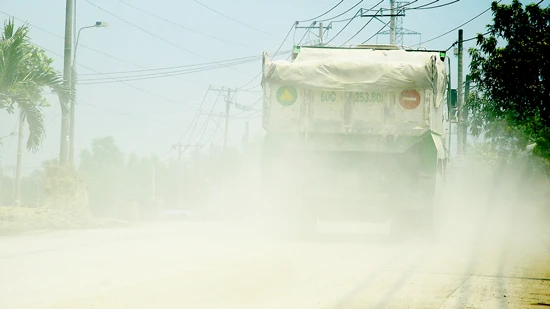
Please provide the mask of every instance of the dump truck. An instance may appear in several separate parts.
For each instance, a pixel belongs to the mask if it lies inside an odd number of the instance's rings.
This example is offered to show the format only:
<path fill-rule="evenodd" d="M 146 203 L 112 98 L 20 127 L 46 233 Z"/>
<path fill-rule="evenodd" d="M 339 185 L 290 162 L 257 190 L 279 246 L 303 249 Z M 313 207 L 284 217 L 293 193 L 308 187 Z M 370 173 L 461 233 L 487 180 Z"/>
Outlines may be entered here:
<path fill-rule="evenodd" d="M 445 52 L 420 50 L 408 50 L 391 46 L 362 46 L 349 48 L 321 47 L 294 47 L 291 60 L 273 60 L 264 52 L 262 81 L 263 95 L 263 127 L 266 132 L 262 147 L 262 186 L 273 207 L 279 210 L 285 220 L 295 223 L 299 230 L 312 232 L 318 221 L 345 221 L 390 222 L 392 233 L 410 232 L 410 228 L 432 230 L 435 207 L 434 201 L 447 161 L 446 138 L 447 116 L 447 82 Z"/>

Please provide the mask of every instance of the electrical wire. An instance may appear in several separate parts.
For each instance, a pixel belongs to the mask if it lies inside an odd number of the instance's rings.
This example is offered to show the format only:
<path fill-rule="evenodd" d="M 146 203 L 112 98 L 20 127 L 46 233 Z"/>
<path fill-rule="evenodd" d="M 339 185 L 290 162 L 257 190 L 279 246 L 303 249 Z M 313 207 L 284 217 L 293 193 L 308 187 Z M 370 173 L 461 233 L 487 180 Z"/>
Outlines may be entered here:
<path fill-rule="evenodd" d="M 246 87 L 256 80 L 262 73 L 261 71 L 256 75 L 248 82 L 242 86 L 237 88 L 239 90 L 245 87 Z"/>
<path fill-rule="evenodd" d="M 212 114 L 218 102 L 221 95 L 221 91 L 216 98 L 207 118 L 205 124 L 201 130 L 202 132 L 201 136 L 198 142 L 196 143 L 201 144 L 207 129 L 212 116 Z M 195 139 L 190 143 L 194 143 Z"/>
<path fill-rule="evenodd" d="M 259 99 L 249 106 L 246 107 L 249 108 L 249 109 L 253 107 L 259 103 L 263 98 L 263 96 L 259 98 Z M 232 117 L 234 117 L 240 115 L 244 113 L 249 112 L 249 110 L 243 110 L 239 112 L 238 113 L 231 116 Z M 255 112 L 257 112 L 256 110 Z"/>
<path fill-rule="evenodd" d="M 327 44 L 333 41 L 337 36 L 343 32 L 346 28 L 353 20 L 354 19 L 350 19 L 348 23 L 334 36 L 327 42 Z M 343 44 L 341 45 L 344 45 L 360 33 L 374 18 L 374 16 L 370 18 L 370 19 L 361 29 Z M 370 10 L 374 9 L 376 7 L 386 0 L 382 0 L 380 1 L 369 9 Z M 360 10 L 355 14 L 354 18 L 356 18 L 358 16 L 360 16 L 361 10 Z"/>
<path fill-rule="evenodd" d="M 210 60 L 200 54 L 195 52 L 175 43 L 160 36 L 146 29 L 119 16 L 88 0 L 83 0 L 91 5 L 104 12 L 139 30 L 152 36 L 172 46 L 191 54 L 203 59 Z"/>
<path fill-rule="evenodd" d="M 124 81 L 118 81 L 121 83 L 126 85 L 139 91 L 158 98 L 176 105 L 180 106 L 183 104 L 182 103 L 171 99 L 159 94 L 145 90 L 139 87 L 137 87 Z M 90 67 L 77 63 L 77 65 L 89 70 L 105 76 L 114 80 L 118 80 L 115 78 L 111 77 L 96 70 Z M 55 52 L 41 46 L 35 43 L 34 44 L 34 45 L 59 57 L 64 57 L 58 53 Z"/>
<path fill-rule="evenodd" d="M 292 26 L 287 33 L 285 37 L 275 52 L 273 56 L 273 57 L 277 56 L 277 55 L 288 38 L 293 29 L 295 29 L 296 26 L 298 22 L 294 22 Z M 242 86 L 241 87 L 237 87 L 237 90 L 239 90 L 246 87 L 259 77 L 262 73 L 262 71 L 261 71 L 248 82 Z"/>
<path fill-rule="evenodd" d="M 133 65 L 135 66 L 139 66 L 139 65 L 117 57 L 115 56 L 93 48 L 80 43 L 79 42 L 79 47 L 81 47 L 94 52 L 105 56 L 120 62 Z M 23 22 L 33 27 L 58 38 L 60 39 L 64 39 L 64 37 L 45 29 L 34 24 L 29 23 L 23 20 L 5 12 L 1 11 L 0 12 L 1 13 L 7 16 L 12 17 L 16 20 Z"/>
<path fill-rule="evenodd" d="M 105 84 L 114 83 L 155 79 L 183 75 L 213 70 L 230 67 L 241 64 L 250 63 L 257 60 L 253 60 L 251 61 L 242 61 L 238 63 L 234 63 L 222 65 L 217 65 L 209 67 L 186 70 L 167 73 L 161 73 L 147 74 L 115 78 L 107 75 L 105 75 L 109 77 L 105 78 L 86 79 L 79 82 L 79 85 Z"/>
<path fill-rule="evenodd" d="M 256 58 L 251 59 L 224 63 L 215 63 L 206 65 L 199 67 L 192 67 L 176 70 L 172 69 L 159 72 L 148 73 L 140 74 L 135 74 L 123 76 L 115 76 L 119 80 L 147 79 L 186 74 L 205 71 L 233 66 L 253 62 L 259 60 Z M 103 74 L 93 74 L 96 75 L 106 75 L 110 77 L 106 78 L 90 78 L 79 80 L 83 83 L 97 81 L 110 80 L 112 81 L 112 77 L 108 72 Z M 150 72 L 149 70 L 144 72 Z"/>
<path fill-rule="evenodd" d="M 381 32 L 389 25 L 391 21 L 389 22 L 388 22 L 384 25 L 374 34 L 366 40 L 361 43 L 362 44 L 364 44 L 369 41 Z"/>
<path fill-rule="evenodd" d="M 253 60 L 260 59 L 260 56 L 249 56 L 247 57 L 243 57 L 223 60 L 194 64 L 175 66 L 156 68 L 143 69 L 139 70 L 118 71 L 114 71 L 99 73 L 94 73 L 78 74 L 81 76 L 90 76 L 106 74 L 111 75 L 126 74 L 147 72 L 162 71 L 180 69 L 197 67 L 210 65 L 217 64 L 223 64 L 246 60 Z"/>
<path fill-rule="evenodd" d="M 273 55 L 273 57 L 277 56 L 279 53 L 284 44 L 288 38 L 293 29 L 295 28 L 298 23 L 299 22 L 295 22 L 291 27 L 287 33 L 285 37 Z"/>
<path fill-rule="evenodd" d="M 312 27 L 316 22 L 312 22 L 308 28 L 306 30 L 304 33 L 304 34 L 298 43 L 298 44 L 295 45 L 300 46 L 301 43 L 309 32 L 310 31 L 309 27 Z"/>
<path fill-rule="evenodd" d="M 361 0 L 353 6 L 347 10 L 337 15 L 330 18 L 329 18 L 322 20 L 316 20 L 316 22 L 322 22 L 331 20 L 339 17 L 344 15 L 352 10 L 362 3 L 365 0 Z"/>
<path fill-rule="evenodd" d="M 439 8 L 444 7 L 458 2 L 461 0 L 456 0 L 443 4 L 439 5 L 430 7 L 425 7 L 421 6 L 417 7 L 409 8 L 406 10 L 425 10 Z"/>
<path fill-rule="evenodd" d="M 170 24 L 191 32 L 219 41 L 236 45 L 248 48 L 255 48 L 248 45 L 232 41 L 205 33 L 188 27 L 176 22 L 172 21 L 150 12 L 150 11 L 137 7 L 134 5 L 122 0 L 117 0 L 121 3 L 134 9 L 146 14 Z"/>
<path fill-rule="evenodd" d="M 491 10 L 491 7 L 488 8 L 472 18 L 460 25 L 444 33 L 433 38 L 423 42 L 419 44 L 412 45 L 411 47 L 414 47 L 422 45 L 433 41 L 449 34 L 457 30 L 467 24 L 478 18 L 490 10 Z M 500 0 L 496 3 L 499 3 L 503 0 Z"/>
<path fill-rule="evenodd" d="M 180 138 L 179 137 L 178 143 L 180 143 L 185 137 L 193 125 L 193 124 L 196 120 L 197 122 L 199 115 L 200 117 L 201 109 L 211 89 L 211 87 L 209 87 L 202 99 L 198 109 L 197 110 L 194 117 L 193 117 L 192 121 L 188 127 L 186 129 Z"/>
<path fill-rule="evenodd" d="M 312 21 L 324 16 L 325 15 L 329 13 L 335 9 L 345 1 L 343 0 L 337 3 L 337 4 L 327 11 L 326 11 L 323 13 L 322 14 L 310 19 L 299 21 L 300 22 L 307 22 Z"/>
<path fill-rule="evenodd" d="M 402 5 L 398 5 L 396 8 L 397 12 L 398 11 L 403 8 L 408 9 L 404 7 L 414 4 L 420 0 L 413 0 L 413 1 L 405 3 Z M 373 10 L 363 10 L 364 12 L 368 12 L 372 11 L 377 12 L 391 11 L 391 8 L 379 8 L 381 9 Z M 334 21 L 337 22 L 342 22 L 340 21 Z M 436 2 L 440 0 L 435 1 Z M 434 3 L 433 1 L 432 3 Z"/>
<path fill-rule="evenodd" d="M 350 19 L 348 21 L 344 27 L 336 34 L 325 44 L 329 44 L 345 30 L 357 16 L 359 16 L 360 11 L 361 10 L 357 11 L 355 15 Z"/>
<path fill-rule="evenodd" d="M 211 118 L 216 125 L 216 128 L 215 128 L 213 133 L 210 137 L 204 144 L 211 143 L 209 142 L 213 141 L 218 131 L 221 130 L 223 131 L 222 127 L 221 129 L 221 124 L 222 120 L 220 118 L 216 123 L 215 118 L 214 120 L 212 116 Z"/>
<path fill-rule="evenodd" d="M 125 116 L 138 119 L 143 120 L 160 123 L 167 125 L 169 125 L 169 123 L 167 122 L 151 118 L 143 117 L 128 113 L 112 109 L 107 108 L 89 103 L 90 102 L 80 103 L 79 106 L 90 107 L 92 107 L 98 109 L 107 111 L 119 116 Z"/>
<path fill-rule="evenodd" d="M 346 41 L 339 46 L 341 47 L 345 45 L 354 38 L 368 25 L 374 20 L 374 17 L 370 17 L 372 18 L 370 19 L 351 37 Z"/>
<path fill-rule="evenodd" d="M 276 36 L 257 28 L 244 23 L 238 20 L 218 11 L 213 8 L 212 8 L 197 0 L 192 1 L 206 8 L 211 11 L 216 13 L 228 19 L 245 27 L 264 34 L 277 39 L 281 39 L 280 38 Z"/>
<path fill-rule="evenodd" d="M 465 43 L 463 42 L 468 42 L 474 40 L 476 40 L 478 36 L 473 36 L 475 37 L 472 37 L 468 39 L 465 39 L 461 42 Z M 458 41 L 455 41 L 447 50 L 446 48 L 446 52 L 448 52 L 450 49 L 458 44 Z M 488 31 L 482 34 L 482 36 L 484 36 L 491 33 L 489 32 L 491 31 Z"/>
<path fill-rule="evenodd" d="M 96 53 L 107 57 L 122 63 L 128 64 L 138 68 L 145 69 L 147 70 L 148 68 L 138 64 L 115 56 L 93 48 L 80 43 L 79 42 L 79 46 L 86 49 Z M 23 20 L 7 13 L 2 11 L 0 11 L 3 14 L 12 17 L 17 20 L 25 23 L 35 28 L 51 35 L 60 39 L 64 40 L 63 36 L 57 34 L 33 24 L 26 22 Z M 175 79 L 182 80 L 193 83 L 203 85 L 208 85 L 208 84 L 194 80 L 190 79 L 185 79 L 178 76 L 174 76 Z M 53 54 L 63 59 L 63 56 L 59 54 L 54 53 L 50 51 Z M 77 65 L 81 65 L 78 62 Z M 80 74 L 83 75 L 88 75 L 86 74 Z"/>
<path fill-rule="evenodd" d="M 295 29 L 299 22 L 297 21 L 293 23 L 293 24 L 289 30 L 285 37 L 277 49 L 273 56 L 273 57 L 277 56 L 277 55 L 284 44 L 288 38 L 293 29 Z M 236 88 L 238 89 L 241 89 L 249 85 L 250 84 L 260 76 L 261 76 L 262 72 L 261 71 L 248 82 L 244 85 L 240 87 Z M 199 1 L 193 0 L 194 1 L 198 3 L 200 3 Z M 303 37 L 300 41 L 300 42 L 303 41 Z M 306 34 L 310 32 L 308 31 L 306 31 Z M 341 0 L 340 4 L 342 2 Z"/>
<path fill-rule="evenodd" d="M 412 9 L 418 9 L 423 8 L 425 7 L 433 4 L 439 2 L 439 0 L 434 0 L 434 1 L 418 6 L 419 7 L 408 8 L 409 10 Z"/>

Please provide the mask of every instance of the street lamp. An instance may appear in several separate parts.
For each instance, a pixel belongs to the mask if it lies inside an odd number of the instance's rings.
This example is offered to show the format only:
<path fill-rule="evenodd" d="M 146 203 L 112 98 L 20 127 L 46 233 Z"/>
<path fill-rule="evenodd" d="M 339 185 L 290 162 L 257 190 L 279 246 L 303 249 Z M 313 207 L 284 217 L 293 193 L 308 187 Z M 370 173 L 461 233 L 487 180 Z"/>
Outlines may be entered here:
<path fill-rule="evenodd" d="M 76 61 L 77 51 L 80 35 L 82 30 L 92 28 L 103 28 L 108 26 L 108 22 L 97 21 L 94 25 L 88 26 L 83 27 L 79 29 L 74 48 L 72 68 L 72 81 L 71 85 L 72 89 L 73 97 L 71 104 L 70 113 L 70 126 L 69 131 L 70 129 L 69 144 L 69 161 L 72 166 L 74 163 L 74 142 L 75 120 L 75 104 L 76 76 Z"/>

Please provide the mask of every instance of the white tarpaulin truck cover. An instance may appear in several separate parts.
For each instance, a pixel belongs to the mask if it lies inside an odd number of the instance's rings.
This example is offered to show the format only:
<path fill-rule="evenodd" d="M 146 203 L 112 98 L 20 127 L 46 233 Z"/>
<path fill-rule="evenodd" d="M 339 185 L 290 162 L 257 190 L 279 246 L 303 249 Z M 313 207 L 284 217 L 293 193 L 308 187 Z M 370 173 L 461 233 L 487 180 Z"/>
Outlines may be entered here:
<path fill-rule="evenodd" d="M 288 85 L 302 88 L 337 91 L 399 91 L 403 89 L 433 89 L 435 93 L 445 89 L 438 89 L 438 80 L 445 79 L 445 66 L 442 61 L 438 61 L 439 53 L 435 52 L 416 52 L 401 50 L 388 50 L 325 48 L 301 48 L 295 60 L 291 62 L 283 60 L 271 61 L 265 53 L 264 60 L 263 77 L 265 82 Z"/>

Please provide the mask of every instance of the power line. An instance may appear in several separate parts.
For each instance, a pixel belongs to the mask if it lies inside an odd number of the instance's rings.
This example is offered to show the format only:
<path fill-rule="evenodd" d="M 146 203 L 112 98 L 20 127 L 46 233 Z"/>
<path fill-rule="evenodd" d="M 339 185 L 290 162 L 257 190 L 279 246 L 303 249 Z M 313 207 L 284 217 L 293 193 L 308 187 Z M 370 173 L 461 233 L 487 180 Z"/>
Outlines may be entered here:
<path fill-rule="evenodd" d="M 84 103 L 86 104 L 80 104 L 80 106 L 92 107 L 98 109 L 107 111 L 120 116 L 124 116 L 154 122 L 161 123 L 166 125 L 170 124 L 167 122 L 151 118 L 143 117 L 137 115 L 124 112 L 112 109 L 107 108 L 89 103 L 89 102 Z"/>
<path fill-rule="evenodd" d="M 408 10 L 425 10 L 439 8 L 444 7 L 458 2 L 461 0 L 455 0 L 444 4 L 438 5 L 437 6 L 425 7 L 427 5 L 416 7 L 406 9 Z"/>
<path fill-rule="evenodd" d="M 307 22 L 315 20 L 329 13 L 333 10 L 337 8 L 338 6 L 344 2 L 344 0 L 339 1 L 337 4 L 327 11 L 326 11 L 323 13 L 322 14 L 310 19 L 299 21 L 300 22 Z"/>
<path fill-rule="evenodd" d="M 477 36 L 473 36 L 475 37 L 472 37 L 468 39 L 464 39 L 463 42 L 468 42 L 474 40 L 475 40 L 479 37 Z M 458 44 L 458 41 L 455 41 L 447 50 L 446 48 L 446 52 L 450 50 L 453 47 Z M 491 33 L 489 32 L 491 31 L 488 31 L 486 32 L 485 33 L 481 35 L 484 36 Z"/>
<path fill-rule="evenodd" d="M 219 92 L 217 97 L 216 98 L 212 107 L 210 110 L 210 112 L 206 121 L 205 124 L 201 130 L 202 132 L 201 136 L 198 142 L 196 143 L 201 144 L 202 141 L 207 128 L 209 123 L 211 119 L 211 116 L 218 102 L 221 95 L 221 92 Z M 190 143 L 194 143 L 195 139 Z"/>
<path fill-rule="evenodd" d="M 216 123 L 215 119 L 212 119 L 216 125 L 216 129 L 215 127 L 213 134 L 210 137 L 204 144 L 206 144 L 212 141 L 215 137 L 218 131 L 220 130 L 224 131 L 223 130 L 221 127 L 221 125 L 222 119 L 220 118 Z"/>
<path fill-rule="evenodd" d="M 214 12 L 228 19 L 245 27 L 264 34 L 277 39 L 281 39 L 280 38 L 276 36 L 257 28 L 244 23 L 238 20 L 218 11 L 211 7 L 206 5 L 203 3 L 197 0 L 192 0 L 196 3 L 208 9 L 209 10 Z"/>
<path fill-rule="evenodd" d="M 193 123 L 197 120 L 200 115 L 201 111 L 201 109 L 211 89 L 211 87 L 209 87 L 205 94 L 193 119 L 192 120 L 192 121 L 185 131 L 184 131 L 183 135 L 179 138 L 178 143 L 180 143 L 187 134 L 193 125 Z"/>
<path fill-rule="evenodd" d="M 223 42 L 232 44 L 237 45 L 248 48 L 255 48 L 250 46 L 218 37 L 199 31 L 188 27 L 176 22 L 167 19 L 152 13 L 151 12 L 124 1 L 122 0 L 117 0 L 120 2 L 134 9 L 151 16 L 156 18 L 165 22 L 181 28 L 188 31 L 207 37 L 213 39 Z"/>
<path fill-rule="evenodd" d="M 106 83 L 112 83 L 126 81 L 132 81 L 148 79 L 153 79 L 181 75 L 194 73 L 218 69 L 229 67 L 233 66 L 253 62 L 258 60 L 256 59 L 252 59 L 248 60 L 242 60 L 242 61 L 223 64 L 216 64 L 203 67 L 193 68 L 175 71 L 163 72 L 152 73 L 146 74 L 141 74 L 126 76 L 119 76 L 115 78 L 106 74 L 100 74 L 108 77 L 106 78 L 95 78 L 83 79 L 79 84 L 83 85 L 87 84 Z"/>
<path fill-rule="evenodd" d="M 291 27 L 287 33 L 285 37 L 275 52 L 273 56 L 273 57 L 277 56 L 277 55 L 288 38 L 293 29 L 295 28 L 298 23 L 299 22 L 295 22 Z M 241 89 L 249 85 L 250 84 L 259 77 L 262 73 L 262 71 L 261 71 L 248 82 L 244 85 L 240 87 L 236 88 L 238 89 Z"/>
<path fill-rule="evenodd" d="M 161 95 L 153 92 L 148 91 L 125 82 L 126 81 L 119 81 L 119 82 L 126 85 L 139 91 L 162 99 L 168 102 L 181 106 L 181 103 Z M 118 80 L 116 78 L 112 77 L 100 72 L 96 71 L 96 70 L 84 65 L 76 63 L 80 66 L 84 68 L 102 75 L 114 80 Z M 50 52 L 51 53 L 60 57 L 64 57 L 63 56 L 57 53 L 43 47 L 35 43 L 33 44 L 36 45 L 36 46 Z"/>
<path fill-rule="evenodd" d="M 342 47 L 354 38 L 369 24 L 374 20 L 374 17 L 371 17 L 356 33 L 341 45 Z"/>
<path fill-rule="evenodd" d="M 263 98 L 263 96 L 259 98 L 259 99 L 249 106 L 247 107 L 250 108 L 251 108 L 258 104 Z M 248 112 L 247 110 L 244 110 L 240 112 L 230 117 L 234 117 L 242 114 Z M 256 111 L 254 112 L 259 112 L 257 111 Z"/>
<path fill-rule="evenodd" d="M 444 33 L 433 38 L 423 42 L 421 44 L 417 44 L 410 46 L 412 47 L 419 46 L 422 44 L 428 43 L 447 35 L 457 30 L 467 24 L 478 18 L 490 10 L 491 10 L 491 7 L 488 8 L 472 18 L 460 25 Z M 503 0 L 500 0 L 496 3 L 499 3 Z"/>
<path fill-rule="evenodd" d="M 249 85 L 255 80 L 263 73 L 261 71 L 256 75 L 248 82 L 242 86 L 238 88 L 237 89 L 239 90 L 243 88 L 248 86 Z"/>
<path fill-rule="evenodd" d="M 327 42 L 327 44 L 331 42 L 347 28 L 355 18 L 361 15 L 361 10 L 359 10 L 354 16 L 353 18 L 349 20 L 347 24 L 334 36 Z M 348 42 L 352 39 L 364 29 L 374 18 L 375 17 L 371 17 L 371 18 L 355 35 L 351 38 L 347 40 L 344 44 Z M 370 10 L 372 10 L 386 0 L 382 0 L 380 1 L 369 9 Z"/>
<path fill-rule="evenodd" d="M 277 55 L 281 49 L 288 38 L 293 29 L 295 28 L 298 23 L 299 22 L 295 22 L 291 27 L 287 33 L 285 37 L 273 55 L 273 57 L 277 56 Z"/>
<path fill-rule="evenodd" d="M 435 0 L 431 2 L 430 2 L 414 8 L 407 8 L 410 9 L 417 9 L 425 7 L 435 3 L 439 2 L 439 0 Z M 386 9 L 389 10 L 391 9 Z"/>
<path fill-rule="evenodd" d="M 406 7 L 407 6 L 411 5 L 419 1 L 420 0 L 413 0 L 413 1 L 405 3 L 402 5 L 397 6 L 396 10 L 398 10 Z M 363 10 L 364 12 L 368 12 L 372 11 L 377 12 L 391 11 L 391 8 L 379 8 L 381 9 L 373 10 Z M 424 5 L 428 5 L 436 2 L 440 0 L 437 0 L 435 1 Z M 340 21 L 335 21 L 338 22 L 342 22 Z"/>
<path fill-rule="evenodd" d="M 148 68 L 133 62 L 125 60 L 121 58 L 115 56 L 82 44 L 79 44 L 79 46 L 112 59 L 118 61 L 122 63 L 129 64 L 136 67 L 147 70 Z M 64 37 L 48 30 L 40 27 L 34 24 L 32 24 L 14 16 L 2 11 L 0 11 L 3 14 L 25 23 L 35 28 L 51 35 L 60 39 L 64 39 Z M 178 76 L 174 76 L 174 78 L 197 84 L 204 85 L 209 85 L 207 84 L 190 79 L 183 79 Z M 63 59 L 63 55 L 58 54 L 52 51 L 48 50 L 51 53 Z M 78 74 L 81 75 L 88 75 L 86 74 Z M 78 62 L 77 65 L 81 65 Z M 95 72 L 91 74 L 96 74 Z"/>
<path fill-rule="evenodd" d="M 300 40 L 300 41 L 295 45 L 300 46 L 301 43 L 309 32 L 310 31 L 310 27 L 313 27 L 316 22 L 312 22 L 309 27 L 308 27 L 304 33 L 304 34 Z"/>
<path fill-rule="evenodd" d="M 366 40 L 363 42 L 361 43 L 364 44 L 369 41 L 381 32 L 389 25 L 391 21 L 388 22 L 384 25 L 374 34 Z"/>
<path fill-rule="evenodd" d="M 363 31 L 363 29 L 375 19 L 375 16 L 373 16 L 367 21 L 363 27 L 362 27 L 350 38 L 341 45 L 342 46 L 344 46 L 346 44 L 358 35 L 359 33 Z M 375 35 L 382 31 L 383 28 L 385 28 L 385 26 L 380 30 L 375 34 Z"/>
<path fill-rule="evenodd" d="M 359 16 L 359 14 L 361 11 L 359 10 L 353 17 L 349 19 L 345 26 L 335 35 L 325 44 L 329 44 L 331 42 L 346 29 L 357 16 Z"/>
<path fill-rule="evenodd" d="M 236 58 L 217 61 L 198 63 L 199 64 L 194 64 L 175 66 L 156 68 L 143 69 L 139 70 L 117 71 L 104 72 L 100 74 L 96 73 L 78 74 L 84 76 L 89 76 L 107 74 L 111 75 L 120 74 L 140 73 L 145 72 L 163 71 L 170 70 L 189 68 L 204 66 L 216 64 L 222 64 L 229 63 L 237 61 L 249 60 L 253 60 L 260 59 L 260 56 L 250 56 L 246 57 L 242 57 Z"/>
<path fill-rule="evenodd" d="M 331 20 L 339 17 L 344 15 L 352 10 L 362 3 L 365 0 L 361 0 L 353 6 L 347 10 L 337 15 L 330 18 L 329 18 L 322 20 L 316 20 L 316 22 L 322 22 Z"/>
<path fill-rule="evenodd" d="M 81 47 L 113 59 L 122 62 L 136 66 L 140 66 L 139 65 L 117 57 L 113 55 L 104 52 L 85 45 L 83 44 L 79 44 Z M 16 20 L 26 23 L 34 28 L 38 29 L 44 32 L 61 39 L 64 39 L 64 37 L 48 30 L 38 26 L 30 23 L 5 12 L 1 11 L 0 12 L 1 13 L 7 16 L 12 17 Z"/>
<path fill-rule="evenodd" d="M 148 34 L 168 44 L 173 46 L 186 52 L 194 55 L 200 58 L 207 60 L 209 60 L 209 59 L 197 53 L 179 45 L 171 41 L 159 36 L 154 33 L 143 28 L 117 15 L 97 5 L 89 0 L 83 0 L 85 1 L 89 3 L 89 4 L 106 13 L 120 20 L 125 23 L 134 27 L 139 30 Z"/>

